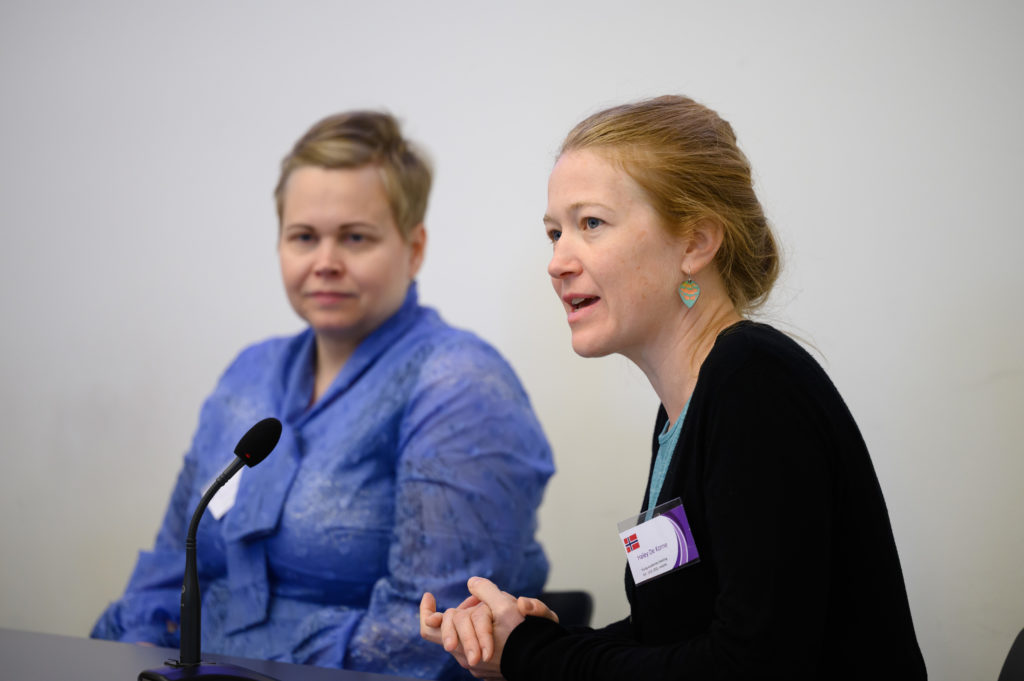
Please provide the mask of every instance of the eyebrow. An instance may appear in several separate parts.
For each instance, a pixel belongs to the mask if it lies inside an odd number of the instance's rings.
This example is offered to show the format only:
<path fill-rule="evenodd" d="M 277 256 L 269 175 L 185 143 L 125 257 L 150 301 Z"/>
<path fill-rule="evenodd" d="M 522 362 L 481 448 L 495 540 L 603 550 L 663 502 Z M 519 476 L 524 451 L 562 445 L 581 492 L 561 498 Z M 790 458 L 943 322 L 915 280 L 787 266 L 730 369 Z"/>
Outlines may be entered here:
<path fill-rule="evenodd" d="M 355 221 L 340 223 L 336 225 L 331 229 L 339 232 L 361 227 L 375 229 L 380 229 L 379 225 L 373 222 L 356 220 Z M 299 229 L 319 231 L 317 227 L 309 223 L 299 221 L 282 225 L 282 230 L 295 229 Z"/>
<path fill-rule="evenodd" d="M 583 209 L 593 207 L 600 208 L 609 211 L 614 212 L 614 209 L 607 205 L 594 201 L 581 201 L 573 203 L 569 207 L 569 213 L 577 213 Z M 543 218 L 543 222 L 546 224 L 551 223 L 558 224 L 557 220 L 546 213 Z"/>

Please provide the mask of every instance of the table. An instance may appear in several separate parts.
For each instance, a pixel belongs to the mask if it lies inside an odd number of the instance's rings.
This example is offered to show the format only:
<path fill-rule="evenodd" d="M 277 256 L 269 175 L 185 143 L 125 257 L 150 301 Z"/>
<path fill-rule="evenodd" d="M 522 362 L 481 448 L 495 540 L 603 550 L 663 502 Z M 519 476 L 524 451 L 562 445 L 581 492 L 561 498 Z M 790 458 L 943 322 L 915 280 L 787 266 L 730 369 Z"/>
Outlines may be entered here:
<path fill-rule="evenodd" d="M 178 658 L 178 650 L 109 641 L 30 632 L 0 628 L 0 678 L 12 681 L 135 681 L 139 673 L 145 669 L 164 667 L 164 660 Z M 370 673 L 231 657 L 204 653 L 203 661 L 227 662 L 250 669 L 283 681 L 403 681 L 416 681 L 407 677 L 396 677 Z"/>

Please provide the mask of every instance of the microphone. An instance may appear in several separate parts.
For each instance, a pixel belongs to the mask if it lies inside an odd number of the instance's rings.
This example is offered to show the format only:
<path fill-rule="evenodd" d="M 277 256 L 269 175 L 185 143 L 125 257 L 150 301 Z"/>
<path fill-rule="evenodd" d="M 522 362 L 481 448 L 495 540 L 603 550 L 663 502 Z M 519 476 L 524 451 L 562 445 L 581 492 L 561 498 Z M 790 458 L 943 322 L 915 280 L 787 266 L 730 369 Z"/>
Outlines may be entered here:
<path fill-rule="evenodd" d="M 234 450 L 236 457 L 208 488 L 202 497 L 192 517 L 186 537 L 186 562 L 180 604 L 180 660 L 165 660 L 166 667 L 140 672 L 137 681 L 180 681 L 198 679 L 217 681 L 232 679 L 255 681 L 277 681 L 269 677 L 234 665 L 213 663 L 201 664 L 200 639 L 201 601 L 197 573 L 196 540 L 198 525 L 205 510 L 218 490 L 245 465 L 252 467 L 264 460 L 278 443 L 282 430 L 282 423 L 275 418 L 266 418 L 255 424 L 242 436 Z"/>

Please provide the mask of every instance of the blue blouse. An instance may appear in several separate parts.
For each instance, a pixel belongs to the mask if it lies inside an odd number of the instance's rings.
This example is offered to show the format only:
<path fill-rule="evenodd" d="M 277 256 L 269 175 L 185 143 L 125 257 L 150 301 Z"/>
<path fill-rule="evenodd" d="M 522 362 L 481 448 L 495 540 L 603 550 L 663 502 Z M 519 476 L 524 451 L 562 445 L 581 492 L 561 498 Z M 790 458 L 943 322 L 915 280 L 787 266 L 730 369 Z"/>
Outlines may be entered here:
<path fill-rule="evenodd" d="M 321 399 L 311 407 L 315 343 L 312 331 L 259 343 L 241 352 L 202 407 L 199 426 L 179 476 L 153 551 L 142 551 L 124 595 L 103 613 L 90 634 L 94 637 L 178 647 L 178 633 L 168 631 L 167 621 L 178 622 L 186 527 L 205 487 L 231 462 L 236 442 L 256 420 L 275 415 L 285 426 L 276 450 L 258 466 L 242 471 L 235 503 L 218 521 L 208 510 L 199 527 L 197 545 L 202 603 L 202 649 L 207 652 L 430 678 L 462 676 L 448 652 L 419 638 L 418 601 L 425 590 L 436 594 L 440 607 L 455 607 L 464 597 L 467 578 L 483 574 L 513 593 L 536 593 L 543 587 L 549 565 L 534 536 L 537 508 L 553 468 L 550 449 L 525 393 L 511 368 L 494 349 L 472 334 L 447 326 L 433 310 L 418 305 L 415 283 L 399 311 L 362 342 Z"/>

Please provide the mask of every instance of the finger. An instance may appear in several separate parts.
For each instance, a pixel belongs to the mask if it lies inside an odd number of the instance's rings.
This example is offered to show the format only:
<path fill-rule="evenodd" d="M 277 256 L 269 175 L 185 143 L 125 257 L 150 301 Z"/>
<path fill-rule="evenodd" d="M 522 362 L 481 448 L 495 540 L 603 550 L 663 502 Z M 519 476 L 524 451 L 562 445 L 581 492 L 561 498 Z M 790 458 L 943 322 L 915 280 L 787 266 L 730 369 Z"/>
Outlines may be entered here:
<path fill-rule="evenodd" d="M 436 612 L 436 601 L 433 595 L 429 592 L 425 592 L 422 596 L 419 609 L 421 621 L 431 614 Z"/>
<path fill-rule="evenodd" d="M 493 631 L 493 623 L 492 614 L 489 608 L 483 606 L 473 611 L 470 616 L 480 648 L 481 658 L 481 662 L 489 662 L 494 652 Z"/>
<path fill-rule="evenodd" d="M 420 618 L 420 634 L 422 638 L 434 643 L 441 643 L 439 628 L 442 618 L 441 614 L 436 612 L 436 601 L 432 594 L 428 592 L 423 595 L 421 600 L 419 612 Z"/>
<path fill-rule="evenodd" d="M 538 599 L 526 597 L 520 597 L 517 601 L 518 610 L 524 616 L 528 615 L 546 618 L 558 623 L 559 619 L 557 613 L 549 608 L 547 605 Z"/>
<path fill-rule="evenodd" d="M 455 628 L 459 638 L 459 642 L 463 649 L 467 660 L 471 666 L 475 666 L 480 660 L 480 644 L 477 638 L 472 617 L 472 613 L 477 611 L 458 610 L 454 618 Z M 490 614 L 489 610 L 486 614 L 489 619 Z"/>
<path fill-rule="evenodd" d="M 479 604 L 480 600 L 476 596 L 470 595 L 457 607 L 460 609 L 467 609 L 474 606 Z"/>
<path fill-rule="evenodd" d="M 446 651 L 451 652 L 457 647 L 458 643 L 458 635 L 457 635 L 454 621 L 457 610 L 450 608 L 444 612 L 443 619 L 440 629 L 440 635 L 442 644 Z"/>
<path fill-rule="evenodd" d="M 485 578 L 477 577 L 473 577 L 468 580 L 467 585 L 471 594 L 476 597 L 490 608 L 492 612 L 496 614 L 497 609 L 506 606 L 509 598 L 492 582 Z"/>
<path fill-rule="evenodd" d="M 463 668 L 468 670 L 472 672 L 461 647 L 457 647 L 454 651 L 451 651 L 451 654 L 459 665 Z"/>

